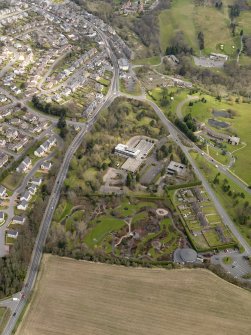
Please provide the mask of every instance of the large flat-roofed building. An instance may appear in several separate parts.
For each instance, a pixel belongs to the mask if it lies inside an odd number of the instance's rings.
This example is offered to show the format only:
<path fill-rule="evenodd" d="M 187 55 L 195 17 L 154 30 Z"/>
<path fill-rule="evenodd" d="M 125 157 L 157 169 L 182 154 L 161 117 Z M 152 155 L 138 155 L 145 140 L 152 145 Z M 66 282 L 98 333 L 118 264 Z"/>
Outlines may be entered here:
<path fill-rule="evenodd" d="M 174 161 L 171 161 L 168 166 L 167 169 L 167 173 L 170 175 L 178 174 L 176 175 L 181 176 L 185 173 L 186 169 L 186 166 L 184 164 L 178 163 Z"/>
<path fill-rule="evenodd" d="M 126 145 L 120 144 L 118 144 L 115 148 L 115 153 L 116 153 L 123 156 L 128 157 L 135 158 L 140 154 L 140 150 L 136 148 L 131 148 Z"/>
<path fill-rule="evenodd" d="M 129 69 L 129 63 L 127 59 L 126 58 L 122 58 L 118 60 L 119 68 L 120 70 L 124 71 L 128 71 Z"/>
<path fill-rule="evenodd" d="M 211 53 L 210 55 L 210 59 L 215 60 L 222 60 L 226 61 L 228 60 L 228 56 L 224 54 L 216 53 Z"/>
<path fill-rule="evenodd" d="M 232 145 L 239 145 L 240 141 L 240 138 L 235 136 L 230 136 L 228 139 L 228 143 Z"/>

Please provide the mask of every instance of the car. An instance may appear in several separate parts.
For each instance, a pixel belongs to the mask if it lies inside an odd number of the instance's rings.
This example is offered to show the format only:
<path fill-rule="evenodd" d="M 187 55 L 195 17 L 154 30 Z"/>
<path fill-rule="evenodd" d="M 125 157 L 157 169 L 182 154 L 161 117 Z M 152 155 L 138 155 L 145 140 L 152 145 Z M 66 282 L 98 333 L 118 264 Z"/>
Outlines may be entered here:
<path fill-rule="evenodd" d="M 219 167 L 216 163 L 215 167 L 218 168 Z"/>
<path fill-rule="evenodd" d="M 13 317 L 16 316 L 16 312 L 14 312 L 13 315 Z"/>

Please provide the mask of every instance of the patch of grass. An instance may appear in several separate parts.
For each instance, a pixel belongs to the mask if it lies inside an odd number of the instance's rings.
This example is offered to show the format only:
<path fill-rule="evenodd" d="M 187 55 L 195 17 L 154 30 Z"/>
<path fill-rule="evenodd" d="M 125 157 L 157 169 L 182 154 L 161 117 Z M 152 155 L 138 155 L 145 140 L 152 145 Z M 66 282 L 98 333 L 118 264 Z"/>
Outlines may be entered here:
<path fill-rule="evenodd" d="M 152 57 L 140 59 L 137 59 L 133 61 L 133 64 L 136 65 L 158 65 L 161 61 L 160 56 L 154 56 Z"/>
<path fill-rule="evenodd" d="M 228 256 L 227 256 L 223 258 L 223 263 L 227 265 L 231 265 L 233 262 L 233 261 L 232 257 Z"/>
<path fill-rule="evenodd" d="M 110 233 L 114 231 L 116 231 L 122 228 L 125 224 L 124 220 L 120 220 L 111 216 L 107 215 L 108 216 L 103 216 L 99 217 L 92 223 L 95 225 L 91 230 L 84 238 L 84 242 L 86 243 L 88 247 L 94 247 L 102 242 L 103 239 Z"/>
<path fill-rule="evenodd" d="M 11 313 L 10 309 L 4 307 L 0 307 L 0 333 L 1 335 L 11 315 Z"/>
<path fill-rule="evenodd" d="M 211 146 L 208 146 L 209 153 L 211 157 L 220 163 L 224 165 L 227 165 L 229 162 L 229 156 L 225 154 L 225 156 L 220 149 L 217 149 Z"/>

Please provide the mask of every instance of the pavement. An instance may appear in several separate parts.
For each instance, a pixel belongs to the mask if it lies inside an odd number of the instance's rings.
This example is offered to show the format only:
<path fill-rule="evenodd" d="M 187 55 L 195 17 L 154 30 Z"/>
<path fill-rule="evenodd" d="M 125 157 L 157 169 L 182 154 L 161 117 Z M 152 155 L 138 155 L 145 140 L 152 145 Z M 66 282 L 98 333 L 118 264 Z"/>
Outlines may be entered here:
<path fill-rule="evenodd" d="M 217 265 L 221 265 L 226 272 L 235 278 L 236 278 L 243 281 L 243 276 L 247 274 L 251 274 L 251 266 L 249 262 L 245 257 L 246 256 L 241 254 L 237 251 L 233 250 L 227 250 L 227 252 L 222 251 L 222 252 L 211 257 L 211 263 Z M 224 261 L 223 261 L 225 257 L 231 257 L 233 263 L 229 264 L 225 264 Z M 251 282 L 251 278 L 247 280 Z"/>

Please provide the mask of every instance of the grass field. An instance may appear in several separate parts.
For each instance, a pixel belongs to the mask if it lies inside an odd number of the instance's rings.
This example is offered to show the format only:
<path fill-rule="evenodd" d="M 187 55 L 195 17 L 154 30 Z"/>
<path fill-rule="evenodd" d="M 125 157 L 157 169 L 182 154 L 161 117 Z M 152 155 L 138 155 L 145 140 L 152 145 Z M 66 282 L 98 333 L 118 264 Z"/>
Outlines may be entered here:
<path fill-rule="evenodd" d="M 220 44 L 224 44 L 224 52 L 229 55 L 233 55 L 234 54 L 239 42 L 238 38 L 233 38 L 229 28 L 230 21 L 227 12 L 227 8 L 224 10 L 218 10 L 214 7 L 202 6 L 196 6 L 194 1 L 186 0 L 174 0 L 172 2 L 171 9 L 169 9 L 162 11 L 159 17 L 160 35 L 160 43 L 163 52 L 172 38 L 178 32 L 182 31 L 187 42 L 198 54 L 199 48 L 197 36 L 200 31 L 204 32 L 205 44 L 205 48 L 204 52 L 208 54 L 212 52 L 220 51 Z M 246 26 L 247 18 L 242 16 L 243 25 Z M 233 50 L 232 46 L 236 46 Z"/>
<path fill-rule="evenodd" d="M 145 334 L 162 335 L 209 335 L 214 334 L 221 335 L 225 334 L 232 335 L 249 334 L 251 330 L 250 318 L 251 302 L 251 296 L 249 292 L 232 285 L 205 270 L 174 270 L 130 268 L 83 262 L 46 255 L 43 260 L 43 266 L 33 298 L 16 335 L 81 335 L 85 334 L 100 335 L 141 335 Z"/>
<path fill-rule="evenodd" d="M 11 314 L 11 311 L 10 310 L 6 308 L 0 307 L 0 334 L 2 334 L 2 332 L 4 329 L 9 318 Z"/>

